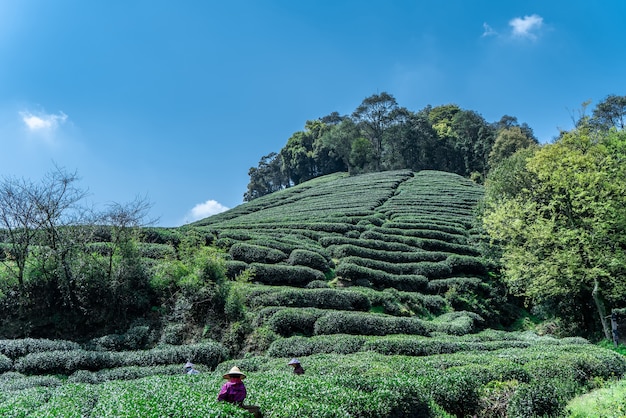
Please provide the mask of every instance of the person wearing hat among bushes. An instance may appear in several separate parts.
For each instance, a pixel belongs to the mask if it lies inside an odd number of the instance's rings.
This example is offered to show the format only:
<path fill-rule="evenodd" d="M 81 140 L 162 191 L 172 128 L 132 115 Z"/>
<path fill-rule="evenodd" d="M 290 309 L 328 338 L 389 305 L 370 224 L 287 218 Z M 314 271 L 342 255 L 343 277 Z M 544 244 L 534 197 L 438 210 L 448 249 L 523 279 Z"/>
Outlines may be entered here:
<path fill-rule="evenodd" d="M 294 374 L 301 375 L 305 372 L 298 359 L 297 358 L 293 358 L 288 364 L 289 366 L 293 367 L 294 370 L 293 371 Z"/>
<path fill-rule="evenodd" d="M 218 401 L 224 401 L 239 405 L 241 406 L 247 394 L 245 386 L 242 380 L 246 377 L 237 366 L 233 366 L 229 372 L 223 375 L 223 378 L 228 380 L 222 387 L 218 396 Z"/>
<path fill-rule="evenodd" d="M 247 394 L 245 386 L 242 380 L 246 378 L 246 375 L 242 373 L 238 367 L 235 366 L 231 368 L 229 372 L 223 375 L 223 378 L 228 380 L 222 387 L 218 395 L 218 401 L 225 401 L 239 406 L 251 412 L 256 417 L 262 417 L 258 406 L 246 405 L 243 404 Z"/>
<path fill-rule="evenodd" d="M 184 366 L 183 368 L 185 373 L 189 375 L 192 375 L 199 374 L 199 371 L 195 369 L 193 364 L 192 363 L 188 361 Z"/>

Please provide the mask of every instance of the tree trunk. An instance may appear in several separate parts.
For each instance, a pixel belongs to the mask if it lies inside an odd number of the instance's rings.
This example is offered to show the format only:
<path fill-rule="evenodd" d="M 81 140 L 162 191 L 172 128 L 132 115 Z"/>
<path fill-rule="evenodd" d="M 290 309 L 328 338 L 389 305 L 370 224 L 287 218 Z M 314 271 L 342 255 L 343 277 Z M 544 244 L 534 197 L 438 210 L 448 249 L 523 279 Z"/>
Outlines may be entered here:
<path fill-rule="evenodd" d="M 599 283 L 596 277 L 594 280 L 594 286 L 592 292 L 592 296 L 597 309 L 598 314 L 601 322 L 603 331 L 606 339 L 610 341 L 612 338 L 611 332 L 611 328 L 608 323 L 606 317 L 606 312 L 604 304 L 600 295 Z"/>

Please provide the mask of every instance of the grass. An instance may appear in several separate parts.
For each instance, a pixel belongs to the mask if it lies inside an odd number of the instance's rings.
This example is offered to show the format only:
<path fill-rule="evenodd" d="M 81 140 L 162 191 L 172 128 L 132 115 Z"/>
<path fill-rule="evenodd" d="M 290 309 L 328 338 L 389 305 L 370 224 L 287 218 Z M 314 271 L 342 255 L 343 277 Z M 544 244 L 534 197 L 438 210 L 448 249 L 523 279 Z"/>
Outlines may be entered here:
<path fill-rule="evenodd" d="M 569 402 L 566 408 L 569 418 L 622 418 L 626 416 L 626 380 L 621 380 L 610 384 L 608 386 L 578 397 Z"/>

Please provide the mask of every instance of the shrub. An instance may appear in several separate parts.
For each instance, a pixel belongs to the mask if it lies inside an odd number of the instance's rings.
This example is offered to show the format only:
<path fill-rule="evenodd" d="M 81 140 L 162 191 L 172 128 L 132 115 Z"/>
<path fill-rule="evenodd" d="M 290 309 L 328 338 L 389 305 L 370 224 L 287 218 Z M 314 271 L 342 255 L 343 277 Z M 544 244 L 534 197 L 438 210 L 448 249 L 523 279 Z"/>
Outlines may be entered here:
<path fill-rule="evenodd" d="M 68 350 L 75 350 L 80 348 L 79 343 L 63 340 L 54 340 L 42 339 L 24 338 L 26 339 L 4 340 L 0 340 L 0 353 L 12 359 L 24 356 L 31 353 L 36 353 L 49 351 Z"/>
<path fill-rule="evenodd" d="M 279 285 L 304 286 L 310 282 L 316 280 L 324 280 L 324 274 L 321 272 L 308 267 L 300 266 L 276 265 L 272 265 L 257 263 L 252 263 L 251 267 L 254 271 L 254 280 L 269 285 Z"/>
<path fill-rule="evenodd" d="M 248 303 L 251 307 L 268 306 L 280 306 L 309 307 L 331 309 L 354 310 L 362 310 L 366 311 L 371 307 L 368 298 L 360 292 L 345 290 L 325 288 L 319 289 L 280 289 L 264 292 L 257 294 L 252 293 L 248 297 Z"/>
<path fill-rule="evenodd" d="M 267 325 L 276 333 L 284 337 L 287 337 L 296 334 L 313 335 L 315 324 L 319 317 L 325 313 L 323 310 L 311 308 L 287 308 L 278 311 L 267 321 Z"/>
<path fill-rule="evenodd" d="M 242 261 L 248 263 L 252 263 L 256 262 L 273 264 L 285 260 L 287 257 L 283 251 L 258 245 L 243 243 L 237 243 L 230 247 L 229 253 L 233 260 Z"/>
<path fill-rule="evenodd" d="M 373 269 L 361 266 L 348 262 L 341 262 L 335 271 L 337 276 L 356 282 L 366 280 L 374 287 L 380 289 L 391 287 L 400 290 L 407 291 L 418 292 L 426 288 L 427 284 L 427 277 L 418 274 L 406 275 L 396 275 Z"/>
<path fill-rule="evenodd" d="M 0 374 L 8 371 L 11 370 L 13 363 L 8 357 L 2 354 L 0 354 Z"/>
<path fill-rule="evenodd" d="M 24 374 L 56 374 L 69 375 L 78 370 L 85 370 L 94 371 L 124 366 L 149 366 L 173 364 L 182 364 L 189 360 L 202 364 L 208 367 L 213 367 L 227 357 L 227 353 L 222 345 L 214 342 L 203 343 L 181 346 L 169 346 L 140 351 L 112 352 L 78 350 L 42 352 L 29 354 L 17 360 L 14 365 L 15 370 Z"/>
<path fill-rule="evenodd" d="M 144 349 L 149 342 L 150 331 L 148 326 L 136 326 L 131 328 L 125 334 L 113 334 L 107 335 L 90 340 L 90 341 L 84 345 L 87 350 L 101 351 L 123 351 Z"/>
<path fill-rule="evenodd" d="M 329 334 L 375 335 L 401 334 L 428 335 L 430 331 L 428 325 L 422 320 L 415 318 L 406 318 L 367 313 L 334 311 L 320 317 L 315 324 L 314 330 L 316 335 Z"/>
<path fill-rule="evenodd" d="M 366 336 L 339 334 L 331 335 L 320 335 L 309 337 L 296 336 L 277 340 L 272 343 L 267 352 L 267 356 L 272 357 L 299 357 L 308 356 L 314 354 L 348 354 L 360 351 L 366 340 Z"/>
<path fill-rule="evenodd" d="M 312 251 L 300 249 L 296 249 L 291 252 L 287 262 L 292 265 L 299 265 L 309 267 L 313 269 L 318 270 L 322 272 L 328 271 L 329 265 L 326 259 L 318 253 Z"/>
<path fill-rule="evenodd" d="M 243 261 L 231 260 L 227 260 L 225 264 L 226 268 L 226 277 L 232 280 L 239 275 L 248 268 L 248 263 Z"/>

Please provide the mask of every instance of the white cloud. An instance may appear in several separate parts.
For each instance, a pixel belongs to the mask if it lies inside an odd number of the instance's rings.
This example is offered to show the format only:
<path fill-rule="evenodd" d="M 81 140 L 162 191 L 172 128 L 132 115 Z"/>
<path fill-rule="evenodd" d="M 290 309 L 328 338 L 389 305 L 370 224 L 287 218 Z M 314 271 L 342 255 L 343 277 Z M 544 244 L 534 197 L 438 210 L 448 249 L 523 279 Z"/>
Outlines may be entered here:
<path fill-rule="evenodd" d="M 35 132 L 50 132 L 55 130 L 60 125 L 66 122 L 68 117 L 65 113 L 61 112 L 57 114 L 46 114 L 44 113 L 34 114 L 29 111 L 19 112 L 23 122 L 30 131 Z"/>
<path fill-rule="evenodd" d="M 497 35 L 497 32 L 489 25 L 485 22 L 483 25 L 484 30 L 482 36 L 482 37 L 493 36 Z"/>
<path fill-rule="evenodd" d="M 210 199 L 203 203 L 198 204 L 193 207 L 189 213 L 186 219 L 187 222 L 191 222 L 205 218 L 225 211 L 229 209 L 228 207 L 224 206 L 218 202 Z"/>
<path fill-rule="evenodd" d="M 509 24 L 512 28 L 512 35 L 516 37 L 534 39 L 537 37 L 536 33 L 543 25 L 543 18 L 538 15 L 534 14 L 529 16 L 525 16 L 522 18 L 517 17 L 509 21 Z"/>

